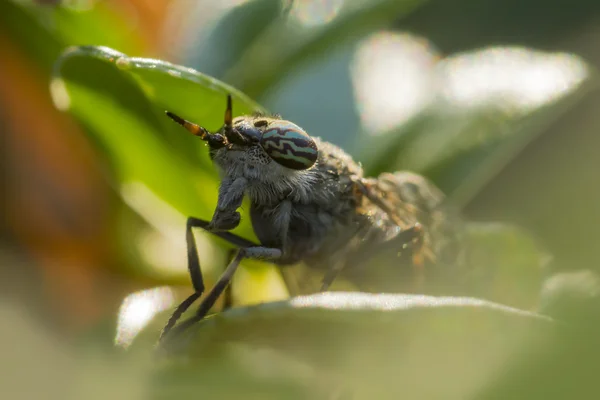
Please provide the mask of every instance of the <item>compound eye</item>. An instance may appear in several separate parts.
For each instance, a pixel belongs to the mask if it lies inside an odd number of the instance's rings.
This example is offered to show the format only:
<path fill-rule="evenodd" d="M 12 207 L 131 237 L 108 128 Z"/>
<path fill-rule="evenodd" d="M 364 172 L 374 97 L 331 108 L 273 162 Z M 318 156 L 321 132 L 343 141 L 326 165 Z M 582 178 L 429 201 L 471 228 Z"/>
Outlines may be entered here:
<path fill-rule="evenodd" d="M 276 162 L 284 167 L 296 170 L 304 170 L 309 168 L 315 164 L 318 156 L 318 150 L 315 142 L 303 129 L 288 121 L 282 120 L 277 120 L 270 123 L 268 127 L 263 131 L 260 143 L 265 152 Z"/>

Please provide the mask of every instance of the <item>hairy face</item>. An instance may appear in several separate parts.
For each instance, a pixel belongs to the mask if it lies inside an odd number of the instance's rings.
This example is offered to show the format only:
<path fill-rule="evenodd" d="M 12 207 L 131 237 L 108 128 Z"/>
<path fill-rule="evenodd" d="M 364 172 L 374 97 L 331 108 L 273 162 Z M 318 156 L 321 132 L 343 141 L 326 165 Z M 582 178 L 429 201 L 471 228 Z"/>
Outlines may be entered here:
<path fill-rule="evenodd" d="M 233 146 L 211 151 L 213 161 L 219 169 L 224 177 L 235 179 L 239 177 L 243 177 L 253 181 L 269 183 L 275 182 L 301 176 L 309 171 L 299 171 L 286 168 L 275 162 L 259 145 L 239 146 Z"/>

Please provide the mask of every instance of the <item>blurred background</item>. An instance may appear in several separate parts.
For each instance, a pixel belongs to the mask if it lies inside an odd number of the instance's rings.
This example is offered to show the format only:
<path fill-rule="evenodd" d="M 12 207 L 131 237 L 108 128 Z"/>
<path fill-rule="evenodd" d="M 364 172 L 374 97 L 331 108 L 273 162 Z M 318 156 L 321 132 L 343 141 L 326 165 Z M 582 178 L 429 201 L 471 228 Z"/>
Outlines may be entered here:
<path fill-rule="evenodd" d="M 74 0 L 54 1 L 0 0 L 0 182 L 2 221 L 0 235 L 2 339 L 2 385 L 9 398 L 90 398 L 117 394 L 130 398 L 147 396 L 136 366 L 113 369 L 113 343 L 126 348 L 139 329 L 191 291 L 186 268 L 184 227 L 187 214 L 209 219 L 213 209 L 218 181 L 202 146 L 155 115 L 163 104 L 158 92 L 190 114 L 204 107 L 215 116 L 197 122 L 218 129 L 225 97 L 188 98 L 157 77 L 120 80 L 101 68 L 58 65 L 57 60 L 71 46 L 106 46 L 131 57 L 156 58 L 195 69 L 235 87 L 257 103 L 350 152 L 372 175 L 407 168 L 433 179 L 478 231 L 484 253 L 495 244 L 501 267 L 484 288 L 474 292 L 484 298 L 528 310 L 554 310 L 558 300 L 567 318 L 590 323 L 552 348 L 567 360 L 555 369 L 547 367 L 548 352 L 526 368 L 534 376 L 526 384 L 510 376 L 475 380 L 483 392 L 447 396 L 515 398 L 514 387 L 541 398 L 565 395 L 578 388 L 588 395 L 594 387 L 591 375 L 597 359 L 595 307 L 581 306 L 598 295 L 596 242 L 600 239 L 599 135 L 600 99 L 596 70 L 600 61 L 600 2 L 589 0 L 371 0 L 277 0 Z M 288 294 L 276 269 L 248 262 L 236 277 L 234 298 L 237 305 L 284 299 Z M 209 287 L 224 265 L 226 250 L 200 234 L 198 239 Z M 562 373 L 564 386 L 540 389 L 536 384 Z M 89 88 L 102 95 L 77 103 L 76 89 Z M 276 393 L 288 399 L 295 391 L 282 383 Z M 539 296 L 554 291 L 569 292 L 559 300 Z M 416 398 L 439 398 L 424 395 L 414 387 Z M 102 385 L 104 373 L 113 384 Z M 251 236 L 247 224 L 239 230 Z M 303 392 L 298 398 L 314 397 Z"/>

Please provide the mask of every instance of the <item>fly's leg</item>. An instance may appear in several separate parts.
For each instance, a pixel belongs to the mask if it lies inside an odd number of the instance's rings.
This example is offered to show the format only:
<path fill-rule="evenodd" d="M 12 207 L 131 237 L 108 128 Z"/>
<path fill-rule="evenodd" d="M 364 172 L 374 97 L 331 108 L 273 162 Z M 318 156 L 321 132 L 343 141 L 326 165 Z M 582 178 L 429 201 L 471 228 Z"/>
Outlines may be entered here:
<path fill-rule="evenodd" d="M 188 259 L 188 268 L 194 291 L 194 293 L 184 300 L 175 310 L 164 327 L 160 336 L 160 341 L 170 331 L 181 316 L 203 293 L 205 289 L 203 278 L 200 266 L 197 248 L 193 232 L 193 228 L 201 228 L 223 239 L 239 248 L 256 247 L 256 244 L 229 232 L 210 232 L 210 222 L 193 217 L 189 217 L 186 226 L 186 239 Z"/>
<path fill-rule="evenodd" d="M 240 263 L 243 258 L 247 258 L 271 260 L 276 260 L 282 256 L 282 251 L 278 249 L 259 246 L 252 246 L 254 247 L 240 248 L 235 256 L 217 282 L 204 299 L 200 305 L 194 316 L 182 322 L 171 330 L 171 335 L 176 335 L 182 332 L 194 324 L 200 321 L 205 317 L 229 284 Z"/>
<path fill-rule="evenodd" d="M 322 281 L 322 285 L 320 289 L 320 292 L 327 291 L 333 282 L 342 270 L 343 270 L 344 262 L 336 262 L 332 267 L 327 269 L 324 276 Z"/>
<path fill-rule="evenodd" d="M 225 311 L 232 307 L 233 302 L 232 295 L 232 284 L 229 284 L 225 289 L 223 296 L 223 304 L 221 308 L 221 311 Z M 232 262 L 236 254 L 236 249 L 232 249 L 228 251 L 228 264 Z"/>
<path fill-rule="evenodd" d="M 252 247 L 242 248 L 238 250 L 236 255 L 226 269 L 217 282 L 200 305 L 194 317 L 190 318 L 193 323 L 204 318 L 213 305 L 229 284 L 242 259 L 244 258 L 248 258 L 264 260 L 276 260 L 282 256 L 282 252 L 280 249 L 257 246 Z"/>

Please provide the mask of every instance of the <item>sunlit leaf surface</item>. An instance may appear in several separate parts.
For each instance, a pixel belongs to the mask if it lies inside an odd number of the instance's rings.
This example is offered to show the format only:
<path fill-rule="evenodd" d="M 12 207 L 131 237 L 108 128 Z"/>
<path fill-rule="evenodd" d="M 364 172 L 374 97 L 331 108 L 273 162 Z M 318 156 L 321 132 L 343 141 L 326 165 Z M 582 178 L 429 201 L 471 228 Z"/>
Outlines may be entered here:
<path fill-rule="evenodd" d="M 169 287 L 160 287 L 141 291 L 142 292 L 133 293 L 124 299 L 119 312 L 116 335 L 114 340 L 116 346 L 124 348 L 129 347 L 139 332 L 146 327 L 156 314 L 173 307 L 175 302 L 173 292 Z"/>
<path fill-rule="evenodd" d="M 199 360 L 187 366 L 202 380 L 202 371 L 210 367 L 206 360 L 215 360 L 221 368 L 236 364 L 226 358 L 216 359 L 230 351 L 251 354 L 253 368 L 266 368 L 273 351 L 283 354 L 316 371 L 315 376 L 327 379 L 332 390 L 338 386 L 360 398 L 395 398 L 405 392 L 416 398 L 464 398 L 477 389 L 480 381 L 489 379 L 519 349 L 532 344 L 533 335 L 552 332 L 555 324 L 547 317 L 472 298 L 349 293 L 324 293 L 253 307 L 228 311 L 198 324 L 168 345 L 169 351 L 174 351 L 175 361 L 163 366 L 161 384 L 177 378 L 172 370 L 181 371 L 177 358 Z M 313 377 L 312 381 L 318 386 L 319 379 Z M 435 385 L 424 384 L 433 381 Z"/>

